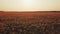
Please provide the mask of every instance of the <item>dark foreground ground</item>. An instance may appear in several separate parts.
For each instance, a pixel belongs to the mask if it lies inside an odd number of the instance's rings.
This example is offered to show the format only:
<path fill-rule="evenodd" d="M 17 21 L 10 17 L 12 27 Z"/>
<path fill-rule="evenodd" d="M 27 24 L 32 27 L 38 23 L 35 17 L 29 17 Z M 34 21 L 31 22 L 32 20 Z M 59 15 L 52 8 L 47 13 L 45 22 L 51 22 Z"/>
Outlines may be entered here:
<path fill-rule="evenodd" d="M 0 34 L 60 34 L 60 12 L 0 12 Z"/>

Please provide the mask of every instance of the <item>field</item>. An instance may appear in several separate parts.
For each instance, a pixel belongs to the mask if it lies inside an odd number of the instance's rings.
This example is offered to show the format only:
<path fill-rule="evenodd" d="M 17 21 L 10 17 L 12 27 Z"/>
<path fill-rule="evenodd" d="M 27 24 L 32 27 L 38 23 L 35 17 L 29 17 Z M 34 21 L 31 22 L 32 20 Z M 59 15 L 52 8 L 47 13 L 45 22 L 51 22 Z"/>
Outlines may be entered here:
<path fill-rule="evenodd" d="M 60 34 L 60 12 L 0 12 L 0 34 Z"/>

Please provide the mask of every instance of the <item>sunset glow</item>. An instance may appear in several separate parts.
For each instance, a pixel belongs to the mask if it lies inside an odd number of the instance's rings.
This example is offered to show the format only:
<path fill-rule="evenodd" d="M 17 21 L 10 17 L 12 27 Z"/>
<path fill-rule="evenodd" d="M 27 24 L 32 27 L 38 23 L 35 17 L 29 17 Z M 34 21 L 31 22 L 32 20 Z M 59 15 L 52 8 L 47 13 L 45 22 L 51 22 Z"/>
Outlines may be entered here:
<path fill-rule="evenodd" d="M 60 0 L 0 0 L 0 11 L 60 11 Z"/>

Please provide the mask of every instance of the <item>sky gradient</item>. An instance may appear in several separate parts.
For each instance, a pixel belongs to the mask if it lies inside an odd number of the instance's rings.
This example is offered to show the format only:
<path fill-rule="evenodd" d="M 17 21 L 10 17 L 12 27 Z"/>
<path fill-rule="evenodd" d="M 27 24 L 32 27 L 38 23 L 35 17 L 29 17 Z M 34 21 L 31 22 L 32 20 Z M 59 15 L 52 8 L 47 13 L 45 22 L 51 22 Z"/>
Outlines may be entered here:
<path fill-rule="evenodd" d="M 0 0 L 0 11 L 60 11 L 60 0 Z"/>

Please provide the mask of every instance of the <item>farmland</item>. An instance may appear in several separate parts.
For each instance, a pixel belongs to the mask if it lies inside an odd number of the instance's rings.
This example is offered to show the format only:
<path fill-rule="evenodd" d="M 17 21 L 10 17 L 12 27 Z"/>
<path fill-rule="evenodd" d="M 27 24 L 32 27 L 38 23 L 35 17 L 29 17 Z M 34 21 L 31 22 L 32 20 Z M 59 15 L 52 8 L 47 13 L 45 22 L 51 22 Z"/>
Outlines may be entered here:
<path fill-rule="evenodd" d="M 0 12 L 0 34 L 59 34 L 60 32 L 60 12 Z"/>

